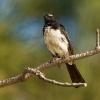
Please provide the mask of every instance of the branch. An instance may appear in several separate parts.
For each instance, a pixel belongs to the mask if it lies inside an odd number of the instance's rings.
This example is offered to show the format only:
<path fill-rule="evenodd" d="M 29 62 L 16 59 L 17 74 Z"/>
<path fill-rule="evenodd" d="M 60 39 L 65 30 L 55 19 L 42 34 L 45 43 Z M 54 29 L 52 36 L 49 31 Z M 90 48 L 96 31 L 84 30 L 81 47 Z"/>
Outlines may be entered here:
<path fill-rule="evenodd" d="M 41 79 L 47 82 L 57 85 L 65 87 L 74 87 L 85 86 L 88 84 L 84 83 L 69 83 L 65 82 L 65 83 L 54 81 L 56 80 L 50 80 L 52 79 L 45 78 L 44 74 L 39 71 L 42 71 L 46 69 L 54 66 L 60 64 L 66 63 L 68 62 L 77 60 L 85 58 L 96 54 L 100 53 L 99 37 L 99 29 L 97 29 L 96 32 L 96 46 L 94 50 L 88 51 L 85 53 L 78 54 L 72 55 L 63 59 L 59 58 L 58 59 L 54 59 L 51 61 L 49 61 L 35 68 L 29 68 L 29 67 L 24 70 L 23 73 L 17 76 L 3 80 L 0 81 L 0 87 L 3 87 L 16 84 L 22 82 L 26 81 L 27 80 L 33 76 L 35 75 L 39 77 Z"/>

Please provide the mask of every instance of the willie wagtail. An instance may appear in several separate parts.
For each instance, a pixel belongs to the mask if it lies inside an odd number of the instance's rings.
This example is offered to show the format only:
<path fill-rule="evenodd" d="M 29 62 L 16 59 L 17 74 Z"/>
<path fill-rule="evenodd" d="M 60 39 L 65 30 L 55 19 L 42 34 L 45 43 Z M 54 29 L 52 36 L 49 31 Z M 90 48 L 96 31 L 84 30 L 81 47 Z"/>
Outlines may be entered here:
<path fill-rule="evenodd" d="M 69 56 L 74 54 L 73 52 L 73 48 L 70 42 L 70 40 L 68 34 L 63 25 L 59 24 L 55 19 L 52 14 L 45 14 L 44 16 L 44 20 L 45 24 L 43 30 L 43 34 L 45 42 L 45 43 L 47 46 L 47 47 L 51 53 L 53 57 L 58 57 L 58 58 L 60 57 L 61 58 Z M 70 62 L 66 63 L 66 66 L 68 70 L 70 77 L 73 83 L 85 83 L 85 81 L 77 68 L 74 62 Z"/>

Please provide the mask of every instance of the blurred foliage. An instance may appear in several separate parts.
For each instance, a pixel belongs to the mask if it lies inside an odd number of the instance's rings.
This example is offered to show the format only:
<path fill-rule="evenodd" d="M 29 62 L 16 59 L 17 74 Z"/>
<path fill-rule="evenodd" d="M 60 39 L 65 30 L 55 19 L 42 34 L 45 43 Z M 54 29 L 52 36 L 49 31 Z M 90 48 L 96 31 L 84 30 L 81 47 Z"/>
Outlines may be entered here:
<path fill-rule="evenodd" d="M 43 38 L 42 34 L 43 20 L 42 14 L 48 13 L 52 13 L 57 19 L 60 22 L 66 27 L 68 31 L 74 47 L 75 49 L 75 53 L 79 53 L 84 52 L 91 49 L 95 46 L 95 32 L 96 28 L 100 27 L 100 12 L 99 14 L 100 6 L 100 1 L 98 0 L 44 0 L 0 0 L 0 79 L 6 79 L 6 78 L 20 74 L 23 70 L 25 68 L 30 66 L 31 67 L 35 67 L 51 59 L 52 59 L 52 57 L 46 48 L 44 44 Z M 76 62 L 79 69 L 88 84 L 88 87 L 84 88 L 74 89 L 76 88 L 65 88 L 57 86 L 52 85 L 41 81 L 35 77 L 31 79 L 24 83 L 19 84 L 12 86 L 6 87 L 1 89 L 0 94 L 0 100 L 7 100 L 5 99 L 14 100 L 34 100 L 32 99 L 39 100 L 64 100 L 68 99 L 73 100 L 99 100 L 100 96 L 100 89 L 99 91 L 100 85 L 100 80 L 98 76 L 100 76 L 100 70 L 98 69 L 100 66 L 100 54 L 97 55 L 83 60 L 80 60 Z M 70 79 L 65 67 L 62 69 L 58 69 L 60 68 L 56 67 L 45 71 L 45 74 L 50 78 L 65 82 L 66 81 L 70 82 Z"/>

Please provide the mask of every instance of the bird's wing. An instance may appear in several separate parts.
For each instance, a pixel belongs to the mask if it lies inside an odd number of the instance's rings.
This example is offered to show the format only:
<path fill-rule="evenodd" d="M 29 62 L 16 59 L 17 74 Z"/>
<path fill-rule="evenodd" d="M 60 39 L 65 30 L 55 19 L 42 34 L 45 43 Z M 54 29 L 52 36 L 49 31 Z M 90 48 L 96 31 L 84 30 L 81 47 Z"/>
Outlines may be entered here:
<path fill-rule="evenodd" d="M 70 55 L 73 55 L 74 53 L 73 48 L 71 43 L 67 32 L 64 26 L 60 24 L 59 23 L 60 27 L 61 33 L 65 35 L 66 39 L 67 39 L 69 44 L 69 49 L 68 47 Z"/>

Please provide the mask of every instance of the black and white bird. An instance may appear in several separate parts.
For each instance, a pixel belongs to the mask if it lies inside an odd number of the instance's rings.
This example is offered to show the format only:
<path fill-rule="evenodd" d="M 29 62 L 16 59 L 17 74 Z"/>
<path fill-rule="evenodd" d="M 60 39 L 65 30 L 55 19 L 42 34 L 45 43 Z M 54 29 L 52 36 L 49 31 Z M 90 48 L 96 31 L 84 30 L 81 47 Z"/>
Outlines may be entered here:
<path fill-rule="evenodd" d="M 71 46 L 70 40 L 68 34 L 63 25 L 62 25 L 57 22 L 52 14 L 45 14 L 44 16 L 44 20 L 45 24 L 43 30 L 43 34 L 45 42 L 45 45 L 46 43 L 48 49 L 51 53 L 53 57 L 61 58 L 69 56 L 74 54 L 73 51 L 72 44 Z M 85 83 L 85 81 L 77 68 L 74 62 L 70 62 L 66 63 L 66 66 L 68 70 L 70 77 L 73 83 Z"/>

